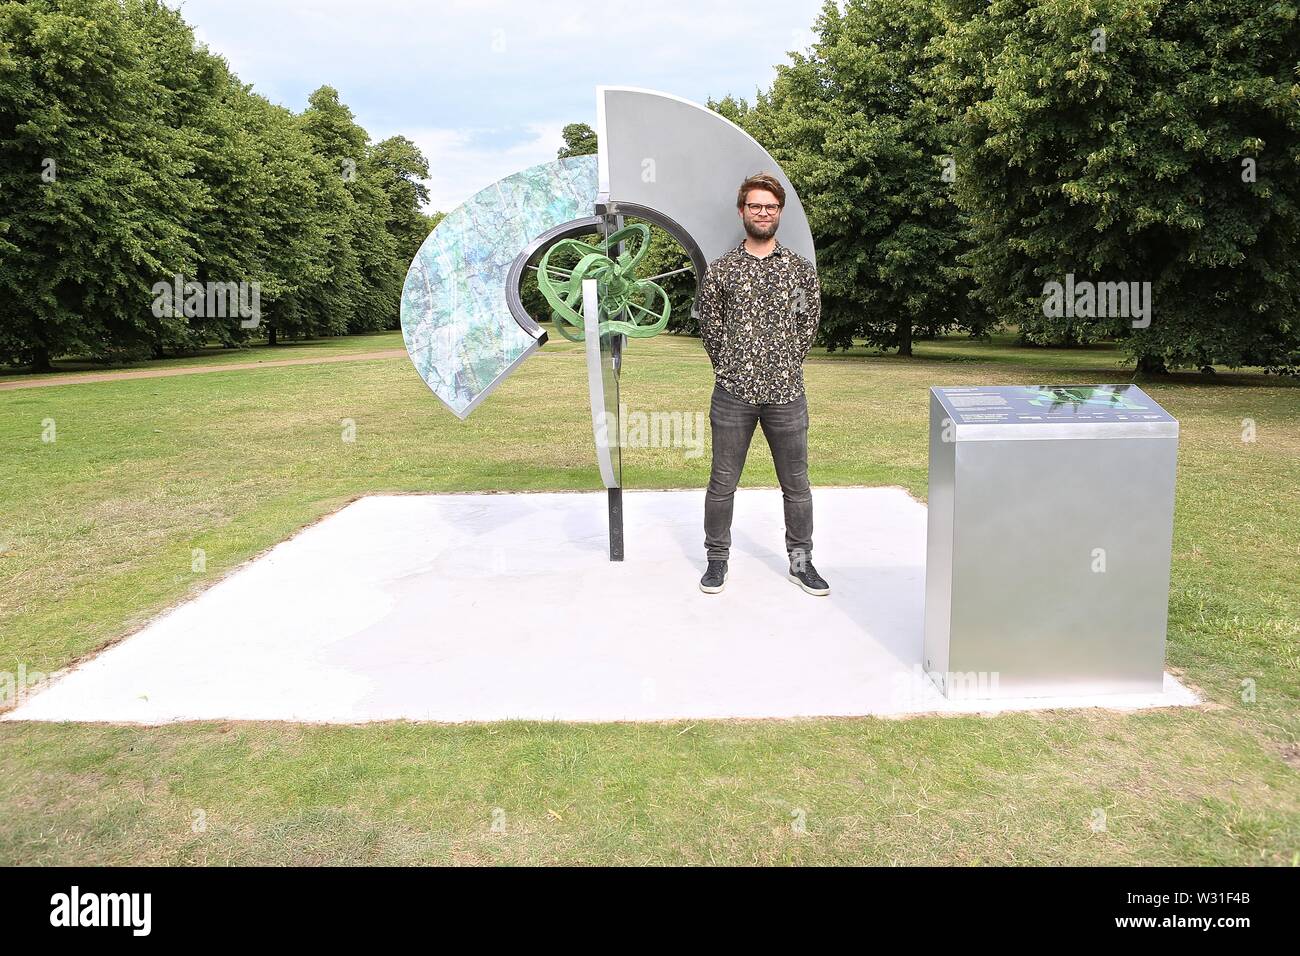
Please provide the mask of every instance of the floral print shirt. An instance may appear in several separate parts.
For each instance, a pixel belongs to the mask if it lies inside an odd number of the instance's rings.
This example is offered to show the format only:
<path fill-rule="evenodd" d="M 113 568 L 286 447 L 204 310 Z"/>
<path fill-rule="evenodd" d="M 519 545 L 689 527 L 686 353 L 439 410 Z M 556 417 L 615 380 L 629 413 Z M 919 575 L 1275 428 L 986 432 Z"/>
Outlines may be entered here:
<path fill-rule="evenodd" d="M 802 365 L 815 337 L 820 319 L 820 288 L 816 269 L 809 261 L 778 242 L 770 254 L 760 259 L 745 250 L 743 241 L 710 264 L 700 288 L 696 306 L 703 342 L 714 369 L 717 384 L 728 393 L 753 404 L 784 403 L 798 399 L 804 392 Z"/>

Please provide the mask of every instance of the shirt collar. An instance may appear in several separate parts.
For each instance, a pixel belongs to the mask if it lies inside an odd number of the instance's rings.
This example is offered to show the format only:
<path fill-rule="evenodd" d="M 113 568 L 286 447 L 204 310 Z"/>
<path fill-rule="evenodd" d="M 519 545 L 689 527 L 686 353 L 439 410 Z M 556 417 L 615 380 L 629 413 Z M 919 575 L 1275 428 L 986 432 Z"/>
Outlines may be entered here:
<path fill-rule="evenodd" d="M 764 257 L 757 257 L 750 253 L 745 247 L 745 240 L 743 237 L 736 247 L 738 251 L 757 261 L 765 261 L 772 258 L 783 255 L 787 252 L 787 248 L 783 246 L 779 240 L 775 240 L 775 244 L 771 253 Z"/>

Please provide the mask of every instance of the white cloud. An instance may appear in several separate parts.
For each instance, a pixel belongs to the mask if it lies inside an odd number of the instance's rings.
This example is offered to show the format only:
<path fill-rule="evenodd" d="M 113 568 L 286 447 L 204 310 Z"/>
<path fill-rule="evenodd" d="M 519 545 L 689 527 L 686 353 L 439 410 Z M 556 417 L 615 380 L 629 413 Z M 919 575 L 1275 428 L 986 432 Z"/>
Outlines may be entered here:
<path fill-rule="evenodd" d="M 504 147 L 477 143 L 486 133 L 501 132 L 501 128 L 403 128 L 372 135 L 377 140 L 398 134 L 404 135 L 418 146 L 429 161 L 431 175 L 426 184 L 429 188 L 430 200 L 425 210 L 449 212 L 481 189 L 513 173 L 539 163 L 554 160 L 563 143 L 562 128 L 570 119 L 522 124 L 526 135 L 520 141 Z"/>
<path fill-rule="evenodd" d="M 261 94 L 296 111 L 304 108 L 310 92 L 324 83 L 334 87 L 375 141 L 400 132 L 420 145 L 431 163 L 431 208 L 448 211 L 481 188 L 519 169 L 554 158 L 566 122 L 595 123 L 595 86 L 603 84 L 653 88 L 699 102 L 732 94 L 753 101 L 755 89 L 768 87 L 788 51 L 808 43 L 823 0 L 661 0 L 606 0 L 591 8 L 513 0 L 183 0 L 182 13 L 212 50 L 226 57 L 237 74 Z M 505 147 L 490 145 L 483 133 L 520 132 L 522 138 Z"/>

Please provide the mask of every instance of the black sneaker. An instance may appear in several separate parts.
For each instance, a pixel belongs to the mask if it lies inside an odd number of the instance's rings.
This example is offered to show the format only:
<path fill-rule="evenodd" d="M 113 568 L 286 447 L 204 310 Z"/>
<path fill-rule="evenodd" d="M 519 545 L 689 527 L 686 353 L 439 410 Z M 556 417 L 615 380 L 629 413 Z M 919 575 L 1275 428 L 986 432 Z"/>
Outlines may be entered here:
<path fill-rule="evenodd" d="M 723 590 L 728 572 L 728 562 L 724 560 L 709 560 L 707 569 L 700 581 L 700 589 L 707 593 L 716 593 Z"/>
<path fill-rule="evenodd" d="M 792 561 L 788 577 L 790 581 L 797 584 L 807 593 L 819 596 L 827 596 L 830 592 L 829 585 L 816 570 L 811 561 L 806 559 Z"/>

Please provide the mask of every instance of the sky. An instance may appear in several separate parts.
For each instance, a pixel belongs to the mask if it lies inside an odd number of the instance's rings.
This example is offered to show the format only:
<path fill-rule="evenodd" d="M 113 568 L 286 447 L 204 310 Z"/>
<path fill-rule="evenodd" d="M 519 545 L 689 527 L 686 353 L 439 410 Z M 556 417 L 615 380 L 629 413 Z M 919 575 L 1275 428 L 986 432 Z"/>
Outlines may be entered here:
<path fill-rule="evenodd" d="M 241 80 L 269 99 L 300 112 L 313 89 L 326 84 L 335 87 L 375 142 L 400 133 L 416 143 L 431 163 L 429 211 L 449 211 L 482 188 L 527 166 L 555 159 L 565 124 L 582 121 L 594 128 L 596 85 L 638 86 L 670 93 L 700 103 L 730 94 L 753 103 L 756 90 L 767 90 L 789 52 L 809 47 L 823 0 L 693 0 L 604 0 L 595 4 L 505 0 L 171 0 L 209 49 L 225 58 Z"/>

